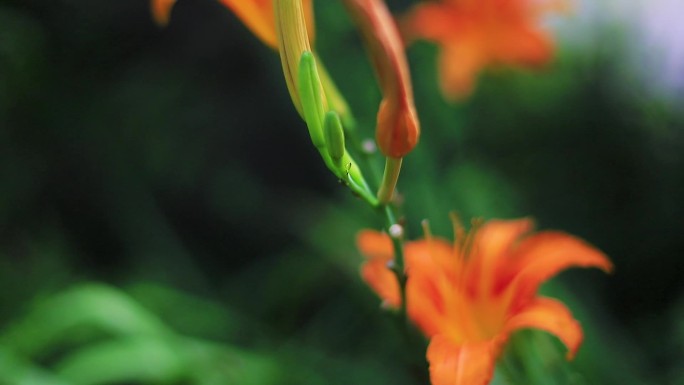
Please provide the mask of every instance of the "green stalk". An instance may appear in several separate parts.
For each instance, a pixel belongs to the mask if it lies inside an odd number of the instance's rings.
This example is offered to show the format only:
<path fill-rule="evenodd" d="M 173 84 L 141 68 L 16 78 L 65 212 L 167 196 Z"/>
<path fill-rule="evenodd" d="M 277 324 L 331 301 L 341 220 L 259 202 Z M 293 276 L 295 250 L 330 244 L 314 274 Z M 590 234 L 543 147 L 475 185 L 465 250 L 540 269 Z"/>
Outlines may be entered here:
<path fill-rule="evenodd" d="M 319 78 L 330 109 L 338 113 L 342 121 L 348 142 L 358 154 L 363 168 L 370 171 L 375 185 L 380 186 L 378 194 L 379 199 L 374 196 L 368 196 L 369 186 L 361 179 L 364 186 L 359 186 L 352 180 L 348 180 L 349 187 L 376 208 L 386 225 L 386 231 L 390 234 L 392 226 L 400 226 L 390 203 L 391 198 L 395 190 L 401 165 L 403 159 L 387 158 L 385 172 L 381 180 L 379 171 L 372 161 L 371 154 L 363 150 L 362 142 L 357 129 L 356 121 L 344 98 L 327 72 L 320 58 L 316 57 Z M 405 325 L 409 324 L 407 309 L 405 262 L 403 247 L 403 236 L 391 237 L 394 251 L 394 262 L 391 270 L 395 275 L 400 287 L 401 306 L 399 310 L 399 315 Z M 343 159 L 343 168 L 346 161 Z M 355 163 L 352 165 L 358 168 Z"/>

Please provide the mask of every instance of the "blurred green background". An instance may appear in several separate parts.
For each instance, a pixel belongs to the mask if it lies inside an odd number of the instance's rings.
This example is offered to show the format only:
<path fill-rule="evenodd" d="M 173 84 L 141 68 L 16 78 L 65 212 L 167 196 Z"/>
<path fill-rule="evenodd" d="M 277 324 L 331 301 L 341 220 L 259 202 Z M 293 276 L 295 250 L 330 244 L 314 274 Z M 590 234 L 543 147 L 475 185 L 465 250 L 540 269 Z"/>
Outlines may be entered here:
<path fill-rule="evenodd" d="M 166 30 L 153 25 L 146 0 L 0 0 L 0 384 L 427 384 L 423 341 L 403 332 L 357 275 L 362 259 L 354 247 L 354 234 L 363 227 L 381 227 L 380 220 L 326 171 L 289 99 L 276 54 L 258 41 L 233 15 L 213 0 L 179 0 Z M 541 229 L 562 229 L 589 241 L 611 256 L 617 268 L 611 277 L 596 271 L 569 271 L 543 289 L 567 302 L 585 329 L 585 343 L 576 360 L 568 364 L 557 341 L 540 332 L 521 332 L 512 347 L 524 353 L 505 355 L 530 384 L 684 384 L 684 240 L 684 133 L 682 76 L 668 80 L 659 62 L 684 74 L 684 59 L 649 54 L 650 41 L 635 39 L 639 18 L 605 16 L 606 1 L 569 16 L 558 28 L 559 47 L 555 61 L 540 73 L 499 67 L 482 74 L 475 94 L 462 104 L 447 104 L 437 91 L 435 46 L 418 42 L 408 52 L 423 131 L 419 148 L 406 158 L 400 185 L 409 234 L 419 238 L 421 219 L 430 218 L 434 233 L 450 236 L 448 212 L 456 209 L 462 217 L 509 218 L 533 216 Z M 358 36 L 338 1 L 317 0 L 317 49 L 357 116 L 364 136 L 372 137 L 379 92 Z M 684 33 L 666 33 L 662 48 L 683 47 Z M 388 2 L 397 13 L 406 9 L 411 1 Z M 498 373 L 494 383 L 505 383 L 510 375 Z"/>

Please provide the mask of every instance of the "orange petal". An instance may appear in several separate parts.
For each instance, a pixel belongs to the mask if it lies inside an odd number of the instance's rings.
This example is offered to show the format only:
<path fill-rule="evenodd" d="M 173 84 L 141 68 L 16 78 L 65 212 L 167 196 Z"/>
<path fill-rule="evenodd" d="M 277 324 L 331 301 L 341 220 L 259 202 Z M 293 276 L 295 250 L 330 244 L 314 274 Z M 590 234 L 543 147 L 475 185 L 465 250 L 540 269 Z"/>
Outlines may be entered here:
<path fill-rule="evenodd" d="M 453 287 L 448 280 L 446 273 L 432 257 L 427 250 L 420 250 L 409 243 L 406 248 L 407 273 L 408 277 L 406 288 L 407 292 L 408 314 L 412 320 L 425 335 L 429 337 L 442 332 L 450 321 L 447 317 L 447 302 L 453 291 Z"/>
<path fill-rule="evenodd" d="M 531 5 L 531 15 L 536 17 L 540 17 L 549 12 L 556 13 L 569 13 L 573 11 L 575 7 L 575 5 L 572 1 L 568 0 L 549 0 L 545 1 L 539 2 Z"/>
<path fill-rule="evenodd" d="M 506 29 L 505 34 L 495 41 L 492 47 L 492 59 L 501 64 L 513 64 L 531 66 L 540 66 L 550 61 L 553 55 L 553 44 L 550 38 L 542 31 L 533 25 L 522 24 L 511 26 Z"/>
<path fill-rule="evenodd" d="M 549 298 L 537 297 L 506 322 L 505 327 L 507 334 L 519 329 L 530 328 L 541 329 L 558 337 L 565 345 L 568 348 L 567 359 L 572 359 L 576 353 L 582 341 L 583 337 L 582 329 L 579 323 L 575 320 L 567 307 L 562 302 Z"/>
<path fill-rule="evenodd" d="M 275 49 L 279 48 L 276 33 L 273 5 L 273 0 L 221 0 L 222 4 L 233 11 L 248 28 L 259 38 L 266 44 Z M 305 16 L 307 20 L 307 31 L 309 36 L 313 41 L 314 29 L 314 18 L 312 4 L 312 0 L 302 0 Z"/>
<path fill-rule="evenodd" d="M 429 280 L 415 276 L 409 276 L 407 282 L 407 291 L 408 315 L 412 321 L 425 336 L 430 337 L 436 334 L 443 332 L 449 320 L 445 316 L 445 298 L 443 298 L 443 294 L 439 289 L 439 285 L 433 280 Z"/>
<path fill-rule="evenodd" d="M 489 341 L 474 343 L 456 344 L 443 335 L 437 335 L 431 339 L 427 352 L 427 359 L 430 365 L 430 376 L 432 385 L 487 385 L 493 376 L 498 347 L 496 343 Z"/>
<path fill-rule="evenodd" d="M 249 29 L 266 44 L 277 49 L 278 46 L 275 27 L 275 23 L 272 0 L 221 0 L 222 4 L 232 10 Z"/>
<path fill-rule="evenodd" d="M 436 334 L 447 333 L 458 338 L 465 338 L 472 325 L 472 321 L 464 294 L 460 289 L 462 276 L 462 261 L 453 246 L 448 242 L 440 238 L 429 236 L 428 239 L 406 243 L 405 254 L 408 278 L 407 285 L 407 299 L 409 316 L 422 332 L 429 337 Z"/>
<path fill-rule="evenodd" d="M 357 236 L 357 245 L 362 254 L 368 258 L 368 262 L 363 264 L 361 270 L 361 275 L 365 282 L 389 305 L 397 307 L 401 304 L 401 300 L 399 286 L 394 273 L 388 269 L 387 264 L 392 260 L 394 255 L 392 242 L 387 234 L 370 230 L 363 230 Z"/>
<path fill-rule="evenodd" d="M 420 240 L 405 243 L 406 265 L 410 275 L 412 270 L 422 270 L 420 271 L 431 270 L 438 271 L 449 274 L 455 274 L 460 266 L 457 264 L 459 261 L 451 244 L 445 240 L 437 237 L 430 237 L 430 239 Z"/>
<path fill-rule="evenodd" d="M 477 231 L 470 256 L 468 279 L 469 292 L 485 296 L 491 294 L 496 278 L 501 272 L 502 267 L 508 260 L 513 244 L 524 234 L 530 231 L 533 227 L 533 221 L 528 218 L 516 220 L 490 220 Z"/>
<path fill-rule="evenodd" d="M 477 73 L 483 68 L 494 64 L 536 66 L 544 65 L 552 58 L 553 48 L 552 40 L 539 26 L 539 19 L 544 13 L 561 10 L 568 0 L 444 0 L 436 3 L 427 3 L 416 6 L 408 15 L 404 24 L 407 37 L 411 40 L 420 38 L 433 41 L 441 45 L 439 64 L 441 88 L 447 98 L 456 101 L 469 95 L 475 86 Z"/>
<path fill-rule="evenodd" d="M 440 86 L 445 96 L 453 101 L 459 100 L 471 94 L 473 90 L 478 72 L 487 64 L 487 55 L 486 48 L 480 38 L 474 33 L 464 33 L 458 40 L 447 43 L 443 47 L 439 57 Z"/>
<path fill-rule="evenodd" d="M 161 26 L 165 26 L 168 24 L 172 8 L 176 0 L 151 0 L 150 7 L 151 5 L 151 12 L 154 20 L 157 24 Z"/>
<path fill-rule="evenodd" d="M 596 267 L 608 272 L 612 271 L 613 265 L 607 256 L 591 245 L 573 236 L 560 232 L 547 231 L 533 235 L 523 240 L 516 249 L 511 262 L 512 266 L 508 274 L 497 284 L 505 285 L 512 280 L 512 288 L 515 292 L 514 306 L 523 304 L 534 296 L 538 288 L 542 283 L 565 269 L 573 267 Z"/>
<path fill-rule="evenodd" d="M 478 18 L 471 8 L 479 9 L 479 6 L 471 5 L 467 6 L 460 2 L 444 2 L 440 4 L 430 3 L 420 4 L 408 15 L 406 25 L 407 34 L 410 39 L 422 38 L 433 41 L 440 45 L 441 50 L 438 60 L 438 66 L 440 77 L 440 86 L 444 95 L 452 101 L 458 101 L 470 95 L 474 88 L 478 72 L 489 63 L 490 57 L 489 38 L 486 24 Z"/>
<path fill-rule="evenodd" d="M 406 287 L 407 293 L 408 313 L 410 318 L 423 333 L 428 337 L 440 334 L 445 334 L 457 340 L 470 340 L 480 338 L 479 327 L 476 320 L 473 316 L 471 302 L 449 277 L 442 271 L 437 270 L 431 271 L 414 270 L 409 274 Z"/>
<path fill-rule="evenodd" d="M 356 243 L 359 250 L 363 255 L 372 260 L 377 259 L 388 261 L 393 258 L 394 252 L 392 242 L 389 236 L 385 233 L 372 230 L 362 230 L 357 235 Z"/>
<path fill-rule="evenodd" d="M 400 288 L 395 275 L 387 266 L 386 262 L 376 260 L 362 264 L 361 275 L 363 279 L 376 293 L 386 304 L 392 307 L 399 307 L 401 304 Z"/>
<path fill-rule="evenodd" d="M 450 36 L 458 35 L 456 28 L 458 22 L 454 19 L 459 17 L 455 12 L 450 12 L 450 7 L 441 4 L 433 3 L 421 3 L 413 8 L 413 10 L 406 16 L 405 21 L 402 25 L 406 35 L 411 40 L 418 38 L 439 42 Z"/>

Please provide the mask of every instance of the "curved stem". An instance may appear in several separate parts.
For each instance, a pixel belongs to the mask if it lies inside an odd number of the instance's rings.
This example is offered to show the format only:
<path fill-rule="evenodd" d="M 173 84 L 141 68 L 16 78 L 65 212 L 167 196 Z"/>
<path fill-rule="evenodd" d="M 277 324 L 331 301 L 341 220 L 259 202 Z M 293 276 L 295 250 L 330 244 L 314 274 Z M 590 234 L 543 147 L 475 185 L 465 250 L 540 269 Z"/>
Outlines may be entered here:
<path fill-rule="evenodd" d="M 363 167 L 372 174 L 373 183 L 379 186 L 378 198 L 382 196 L 386 200 L 377 199 L 375 205 L 370 204 L 378 209 L 379 215 L 383 217 L 386 224 L 386 232 L 391 233 L 392 226 L 399 225 L 392 207 L 389 203 L 395 190 L 402 162 L 402 158 L 386 158 L 385 171 L 381 181 L 378 169 L 371 159 L 371 154 L 363 150 L 363 146 L 354 117 L 346 102 L 328 73 L 321 59 L 317 57 L 320 79 L 331 109 L 336 110 L 342 119 L 343 125 L 350 144 L 358 154 Z M 408 325 L 406 286 L 407 277 L 405 273 L 405 265 L 403 245 L 403 236 L 391 237 L 395 256 L 393 265 L 391 269 L 395 275 L 399 284 L 401 301 L 400 316 L 404 323 Z M 366 188 L 358 188 L 357 193 L 361 192 L 362 197 L 370 203 L 375 197 L 365 196 Z"/>
<path fill-rule="evenodd" d="M 397 158 L 387 157 L 382 181 L 377 194 L 378 199 L 381 204 L 388 204 L 391 200 L 394 194 L 400 171 L 403 158 Z"/>

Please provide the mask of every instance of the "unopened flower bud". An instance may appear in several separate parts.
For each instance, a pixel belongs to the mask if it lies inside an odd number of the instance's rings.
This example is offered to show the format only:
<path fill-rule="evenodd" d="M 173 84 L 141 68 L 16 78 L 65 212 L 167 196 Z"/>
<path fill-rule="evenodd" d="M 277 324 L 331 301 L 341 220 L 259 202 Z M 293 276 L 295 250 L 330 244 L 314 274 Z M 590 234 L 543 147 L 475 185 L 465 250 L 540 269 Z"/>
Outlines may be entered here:
<path fill-rule="evenodd" d="M 413 93 L 403 44 L 391 14 L 382 0 L 344 0 L 345 4 L 360 28 L 373 62 L 383 95 L 377 116 L 376 139 L 380 150 L 386 157 L 401 158 L 412 150 L 418 142 L 420 129 L 413 99 Z"/>
<path fill-rule="evenodd" d="M 308 35 L 303 6 L 301 0 L 272 0 L 274 1 L 277 36 L 280 56 L 285 78 L 290 95 L 295 106 L 300 115 L 304 117 L 299 92 L 297 86 L 298 73 L 300 60 L 304 52 L 310 52 L 311 48 Z M 320 80 L 317 85 L 320 87 Z"/>
<path fill-rule="evenodd" d="M 315 147 L 322 149 L 326 144 L 323 131 L 323 125 L 325 117 L 325 109 L 324 96 L 321 89 L 319 77 L 314 56 L 311 52 L 307 51 L 302 54 L 298 65 L 297 88 L 298 94 L 300 98 L 302 113 L 308 127 L 311 139 Z"/>

